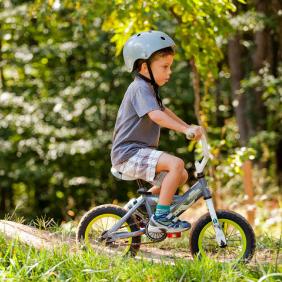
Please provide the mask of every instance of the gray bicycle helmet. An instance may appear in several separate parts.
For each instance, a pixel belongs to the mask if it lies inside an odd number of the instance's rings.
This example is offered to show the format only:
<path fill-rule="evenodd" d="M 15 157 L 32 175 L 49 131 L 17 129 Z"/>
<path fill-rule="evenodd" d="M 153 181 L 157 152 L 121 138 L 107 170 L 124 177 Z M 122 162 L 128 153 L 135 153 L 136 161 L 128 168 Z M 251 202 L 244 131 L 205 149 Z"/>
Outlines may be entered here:
<path fill-rule="evenodd" d="M 160 31 L 145 31 L 134 35 L 127 40 L 123 49 L 123 55 L 126 67 L 129 72 L 133 72 L 134 63 L 139 59 L 147 59 L 156 51 L 169 47 L 175 48 L 175 44 L 173 40 L 165 33 Z"/>

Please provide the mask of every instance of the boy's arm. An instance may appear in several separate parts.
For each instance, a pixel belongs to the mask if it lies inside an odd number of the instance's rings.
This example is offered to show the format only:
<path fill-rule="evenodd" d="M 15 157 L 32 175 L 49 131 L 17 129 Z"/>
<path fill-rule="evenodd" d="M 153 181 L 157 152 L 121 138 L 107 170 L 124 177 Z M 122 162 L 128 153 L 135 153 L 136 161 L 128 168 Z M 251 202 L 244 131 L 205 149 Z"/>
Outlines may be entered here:
<path fill-rule="evenodd" d="M 189 125 L 187 124 L 179 118 L 177 116 L 170 112 L 171 116 L 173 114 L 173 118 L 167 113 L 164 111 L 158 110 L 154 110 L 150 112 L 149 111 L 148 115 L 150 119 L 159 125 L 185 134 L 187 139 L 192 139 L 198 141 L 201 137 L 203 133 L 202 128 L 199 126 L 193 125 Z"/>
<path fill-rule="evenodd" d="M 176 119 L 171 116 L 165 111 L 158 110 L 154 110 L 150 112 L 149 111 L 148 115 L 150 119 L 162 127 L 164 127 L 170 129 L 186 134 L 189 125 Z"/>
<path fill-rule="evenodd" d="M 184 125 L 188 127 L 189 127 L 189 125 L 181 119 L 169 109 L 166 107 L 165 108 L 164 112 L 170 116 L 170 117 Z"/>

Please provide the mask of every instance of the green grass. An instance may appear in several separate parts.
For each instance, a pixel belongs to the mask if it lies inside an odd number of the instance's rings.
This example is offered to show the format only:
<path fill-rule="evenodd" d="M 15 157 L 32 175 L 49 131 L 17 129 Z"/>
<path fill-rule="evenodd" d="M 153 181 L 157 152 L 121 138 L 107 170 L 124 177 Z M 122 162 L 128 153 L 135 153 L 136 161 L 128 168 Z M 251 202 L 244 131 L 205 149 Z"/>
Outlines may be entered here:
<path fill-rule="evenodd" d="M 118 256 L 114 257 L 113 256 L 99 255 L 90 251 L 82 251 L 70 254 L 68 246 L 58 248 L 54 251 L 38 250 L 23 244 L 17 241 L 7 241 L 0 234 L 0 281 L 132 281 L 136 282 L 141 281 L 226 281 L 258 281 L 259 278 L 267 274 L 281 272 L 282 267 L 273 263 L 252 265 L 247 266 L 215 263 L 210 261 L 187 261 L 179 259 L 175 260 L 175 265 L 167 265 L 165 261 L 157 263 L 143 259 L 139 260 L 131 258 L 126 258 Z M 265 281 L 282 281 L 277 277 L 271 277 Z"/>
<path fill-rule="evenodd" d="M 257 236 L 256 239 L 256 253 L 265 253 L 267 250 L 267 259 L 270 260 L 275 261 L 277 256 L 279 256 L 281 260 L 282 256 L 282 242 L 280 238 L 272 237 L 267 234 L 262 234 L 264 235 Z M 176 238 L 168 239 L 159 243 L 153 245 L 157 247 L 166 250 L 172 249 L 182 251 L 187 251 L 189 248 L 189 235 L 191 235 L 187 232 L 183 232 L 180 238 Z"/>

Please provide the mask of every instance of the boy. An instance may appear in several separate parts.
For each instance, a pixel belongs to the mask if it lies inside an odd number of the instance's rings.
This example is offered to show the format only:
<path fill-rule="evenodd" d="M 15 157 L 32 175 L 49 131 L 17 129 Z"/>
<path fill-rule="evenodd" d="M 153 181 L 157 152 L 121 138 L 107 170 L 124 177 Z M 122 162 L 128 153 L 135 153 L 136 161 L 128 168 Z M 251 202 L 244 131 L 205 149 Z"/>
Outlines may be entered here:
<path fill-rule="evenodd" d="M 131 37 L 126 43 L 123 49 L 123 54 L 126 66 L 128 71 L 135 72 L 135 80 L 129 85 L 119 109 L 115 126 L 113 137 L 113 144 L 111 154 L 111 159 L 113 167 L 123 174 L 145 180 L 155 185 L 149 191 L 155 194 L 160 193 L 159 200 L 155 213 L 150 219 L 148 229 L 149 232 L 180 232 L 188 229 L 192 226 L 188 222 L 179 220 L 170 214 L 170 205 L 178 186 L 182 185 L 188 180 L 188 174 L 184 167 L 184 163 L 182 159 L 161 151 L 157 150 L 160 134 L 160 127 L 165 127 L 185 134 L 187 138 L 197 140 L 201 139 L 202 131 L 201 127 L 193 125 L 189 125 L 179 118 L 170 110 L 164 106 L 158 92 L 158 88 L 168 82 L 171 74 L 171 66 L 173 62 L 175 43 L 167 34 L 159 31 L 149 31 L 139 33 Z"/>

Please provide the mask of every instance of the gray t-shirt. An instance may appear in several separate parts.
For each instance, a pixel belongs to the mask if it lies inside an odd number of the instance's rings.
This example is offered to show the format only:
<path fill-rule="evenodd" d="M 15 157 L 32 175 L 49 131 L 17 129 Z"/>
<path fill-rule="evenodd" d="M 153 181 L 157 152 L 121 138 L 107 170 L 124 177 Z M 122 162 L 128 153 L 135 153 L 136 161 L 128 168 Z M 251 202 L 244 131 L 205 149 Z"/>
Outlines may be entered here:
<path fill-rule="evenodd" d="M 111 153 L 111 159 L 112 165 L 117 165 L 127 160 L 135 154 L 136 154 L 139 149 L 144 148 L 157 148 L 159 142 L 160 132 L 160 126 L 152 121 L 147 114 L 148 113 L 154 110 L 162 110 L 157 101 L 154 91 L 153 86 L 149 83 L 138 77 L 135 77 L 134 81 L 129 86 L 124 96 L 118 112 L 113 135 L 113 143 Z"/>

